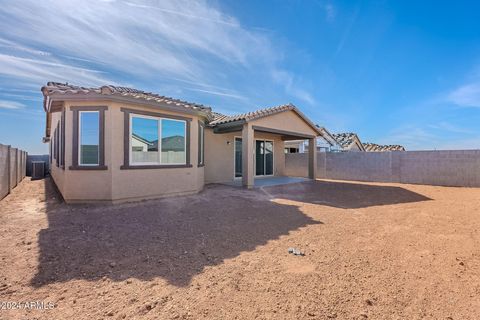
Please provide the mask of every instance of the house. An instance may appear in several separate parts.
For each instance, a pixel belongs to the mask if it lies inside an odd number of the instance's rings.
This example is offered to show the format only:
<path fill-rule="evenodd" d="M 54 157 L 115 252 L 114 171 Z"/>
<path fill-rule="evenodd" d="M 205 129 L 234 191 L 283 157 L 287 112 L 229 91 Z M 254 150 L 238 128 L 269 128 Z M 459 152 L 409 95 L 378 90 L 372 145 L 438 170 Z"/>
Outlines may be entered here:
<path fill-rule="evenodd" d="M 309 140 L 311 150 L 316 150 L 317 137 L 325 135 L 322 129 L 317 127 L 294 105 L 289 104 L 231 116 L 213 112 L 210 107 L 125 87 L 109 86 L 89 88 L 63 83 L 49 82 L 42 90 L 46 115 L 46 129 L 44 142 L 49 143 L 52 165 L 51 176 L 66 202 L 116 202 L 195 193 L 201 191 L 206 183 L 230 183 L 238 181 L 248 188 L 253 187 L 256 178 L 284 175 L 285 160 L 284 143 L 291 140 Z M 316 175 L 316 152 L 309 152 L 309 177 L 313 179 Z"/>
<path fill-rule="evenodd" d="M 373 143 L 363 143 L 363 148 L 364 146 L 365 151 L 370 152 L 377 152 L 396 151 L 405 151 L 405 149 L 403 146 L 399 145 L 381 145 Z"/>
<path fill-rule="evenodd" d="M 316 142 L 317 146 L 317 152 L 335 152 L 343 150 L 340 145 L 335 139 L 331 133 L 325 128 L 318 126 L 322 132 L 322 136 L 318 137 Z M 292 141 L 285 141 L 285 153 L 304 153 L 308 151 L 308 140 L 296 140 Z"/>
<path fill-rule="evenodd" d="M 337 142 L 341 145 L 342 149 L 342 151 L 365 151 L 364 147 L 357 134 L 349 132 L 350 133 L 343 133 L 333 134 L 333 136 Z"/>

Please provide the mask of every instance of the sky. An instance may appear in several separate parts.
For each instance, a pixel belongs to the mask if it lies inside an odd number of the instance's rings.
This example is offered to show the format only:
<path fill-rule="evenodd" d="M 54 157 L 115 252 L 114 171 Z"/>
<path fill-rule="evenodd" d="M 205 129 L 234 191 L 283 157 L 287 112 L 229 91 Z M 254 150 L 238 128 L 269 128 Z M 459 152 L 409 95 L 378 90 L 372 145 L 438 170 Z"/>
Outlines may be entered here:
<path fill-rule="evenodd" d="M 292 102 L 313 121 L 333 132 L 356 132 L 363 142 L 404 145 L 408 150 L 453 149 L 480 149 L 480 1 L 337 1 L 333 0 L 225 1 L 172 1 L 114 0 L 105 1 L 29 0 L 0 0 L 0 143 L 22 148 L 32 154 L 47 153 L 48 147 L 41 142 L 45 132 L 45 119 L 40 88 L 50 80 L 85 86 L 119 85 L 132 87 L 207 105 L 220 113 L 233 114 Z"/>

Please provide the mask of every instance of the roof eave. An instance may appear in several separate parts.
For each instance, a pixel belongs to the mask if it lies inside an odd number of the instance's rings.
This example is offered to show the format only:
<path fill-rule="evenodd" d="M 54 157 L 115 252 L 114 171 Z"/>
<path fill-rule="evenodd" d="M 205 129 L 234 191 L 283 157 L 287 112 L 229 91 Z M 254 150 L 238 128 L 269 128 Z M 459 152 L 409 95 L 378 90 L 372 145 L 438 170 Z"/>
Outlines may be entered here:
<path fill-rule="evenodd" d="M 147 100 L 112 94 L 111 95 L 107 95 L 96 93 L 74 94 L 68 94 L 55 93 L 48 95 L 48 97 L 50 106 L 53 101 L 111 101 L 128 103 L 160 108 L 163 110 L 187 114 L 200 116 L 204 117 L 208 119 L 210 116 L 209 111 L 200 109 L 189 108 L 170 105 L 167 103 L 163 103 L 157 102 L 153 100 Z"/>

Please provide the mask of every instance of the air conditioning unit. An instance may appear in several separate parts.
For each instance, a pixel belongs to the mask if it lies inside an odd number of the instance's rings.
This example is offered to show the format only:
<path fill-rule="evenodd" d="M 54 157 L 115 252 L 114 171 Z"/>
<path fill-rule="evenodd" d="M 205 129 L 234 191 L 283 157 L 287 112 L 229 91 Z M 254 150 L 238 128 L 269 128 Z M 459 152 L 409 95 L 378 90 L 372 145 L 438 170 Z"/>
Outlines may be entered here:
<path fill-rule="evenodd" d="M 45 177 L 45 162 L 43 161 L 32 161 L 32 180 L 41 179 Z"/>

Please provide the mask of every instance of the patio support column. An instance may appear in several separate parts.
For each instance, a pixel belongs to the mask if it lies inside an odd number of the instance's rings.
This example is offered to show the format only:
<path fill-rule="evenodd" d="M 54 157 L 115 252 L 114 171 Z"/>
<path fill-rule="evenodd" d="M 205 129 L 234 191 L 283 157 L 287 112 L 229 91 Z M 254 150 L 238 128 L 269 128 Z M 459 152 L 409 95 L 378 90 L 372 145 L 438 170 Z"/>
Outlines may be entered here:
<path fill-rule="evenodd" d="M 248 188 L 253 188 L 254 184 L 254 131 L 251 125 L 247 123 L 244 123 L 242 130 L 242 185 Z"/>
<path fill-rule="evenodd" d="M 309 164 L 308 169 L 308 175 L 309 179 L 316 179 L 317 173 L 317 157 L 316 138 L 310 138 L 309 141 L 308 145 L 309 151 L 308 149 Z"/>

